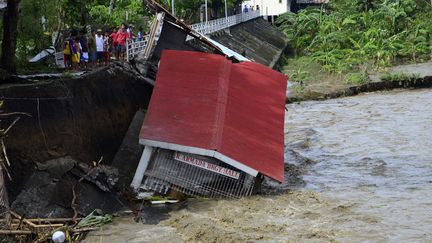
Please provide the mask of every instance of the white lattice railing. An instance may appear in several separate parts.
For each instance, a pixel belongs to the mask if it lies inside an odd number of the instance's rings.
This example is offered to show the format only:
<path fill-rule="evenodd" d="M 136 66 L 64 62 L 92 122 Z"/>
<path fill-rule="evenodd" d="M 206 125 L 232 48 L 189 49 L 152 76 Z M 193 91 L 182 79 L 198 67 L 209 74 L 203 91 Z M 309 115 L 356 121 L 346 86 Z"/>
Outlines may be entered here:
<path fill-rule="evenodd" d="M 194 24 L 190 27 L 196 31 L 204 35 L 212 33 L 220 30 L 225 29 L 243 22 L 256 18 L 260 16 L 260 12 L 258 9 L 257 11 L 253 11 L 239 14 L 227 17 L 228 18 L 221 18 L 205 22 Z"/>
<path fill-rule="evenodd" d="M 149 35 L 147 35 L 143 36 L 143 41 L 128 41 L 126 48 L 127 54 L 126 55 L 127 61 L 129 61 L 131 57 L 132 58 L 139 53 L 144 52 L 146 46 L 147 46 L 149 39 Z"/>

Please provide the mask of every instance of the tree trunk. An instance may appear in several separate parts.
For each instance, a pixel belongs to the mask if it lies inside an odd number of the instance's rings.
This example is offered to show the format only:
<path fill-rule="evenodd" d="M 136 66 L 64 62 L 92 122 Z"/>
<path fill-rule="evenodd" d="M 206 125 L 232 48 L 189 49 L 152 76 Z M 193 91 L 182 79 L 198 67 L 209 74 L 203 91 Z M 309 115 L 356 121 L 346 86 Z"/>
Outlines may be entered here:
<path fill-rule="evenodd" d="M 109 7 L 109 13 L 111 16 L 114 6 L 114 4 L 115 0 L 110 0 Z"/>
<path fill-rule="evenodd" d="M 7 0 L 7 6 L 3 18 L 3 33 L 2 52 L 1 61 L 0 59 L 1 67 L 11 74 L 16 74 L 16 59 L 15 55 L 16 51 L 17 33 L 17 28 L 19 13 L 19 4 L 21 0 Z"/>

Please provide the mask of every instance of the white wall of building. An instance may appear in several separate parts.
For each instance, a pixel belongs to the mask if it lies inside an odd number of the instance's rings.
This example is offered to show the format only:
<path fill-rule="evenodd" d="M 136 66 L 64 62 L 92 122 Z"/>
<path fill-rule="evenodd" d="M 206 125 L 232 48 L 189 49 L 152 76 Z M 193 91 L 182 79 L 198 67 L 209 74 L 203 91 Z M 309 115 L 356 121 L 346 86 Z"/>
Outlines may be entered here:
<path fill-rule="evenodd" d="M 276 16 L 290 11 L 290 6 L 291 0 L 248 0 L 244 2 L 242 6 L 246 5 L 249 6 L 254 6 L 254 9 L 256 9 L 256 6 L 259 5 L 261 13 L 261 15 L 268 16 Z"/>

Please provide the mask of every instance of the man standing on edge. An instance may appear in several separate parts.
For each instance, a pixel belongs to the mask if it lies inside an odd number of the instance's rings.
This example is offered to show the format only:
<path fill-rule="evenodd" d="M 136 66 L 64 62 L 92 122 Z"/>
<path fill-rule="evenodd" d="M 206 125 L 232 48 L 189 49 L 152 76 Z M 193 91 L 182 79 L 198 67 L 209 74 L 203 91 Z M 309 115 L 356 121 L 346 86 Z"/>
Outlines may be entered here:
<path fill-rule="evenodd" d="M 104 36 L 102 35 L 102 31 L 103 30 L 99 29 L 97 30 L 97 34 L 95 38 L 96 42 L 97 59 L 98 65 L 102 65 L 102 64 L 104 60 Z"/>
<path fill-rule="evenodd" d="M 96 47 L 95 32 L 96 31 L 92 30 L 90 36 L 88 40 L 88 44 L 89 56 L 90 54 L 89 58 L 91 63 L 91 66 L 95 66 L 97 60 L 96 53 Z"/>

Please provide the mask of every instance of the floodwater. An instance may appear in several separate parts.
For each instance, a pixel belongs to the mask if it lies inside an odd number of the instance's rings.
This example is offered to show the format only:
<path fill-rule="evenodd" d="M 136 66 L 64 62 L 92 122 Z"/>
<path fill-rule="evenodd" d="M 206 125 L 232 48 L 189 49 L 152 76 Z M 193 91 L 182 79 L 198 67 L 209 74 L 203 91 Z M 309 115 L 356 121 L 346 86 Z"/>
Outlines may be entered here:
<path fill-rule="evenodd" d="M 432 89 L 371 93 L 352 97 L 323 101 L 315 101 L 288 105 L 285 124 L 285 153 L 287 182 L 280 186 L 268 181 L 264 187 L 264 194 L 238 200 L 217 200 L 197 199 L 189 200 L 186 208 L 170 212 L 170 217 L 154 225 L 134 223 L 132 217 L 121 217 L 101 231 L 91 233 L 87 242 L 432 242 Z"/>

